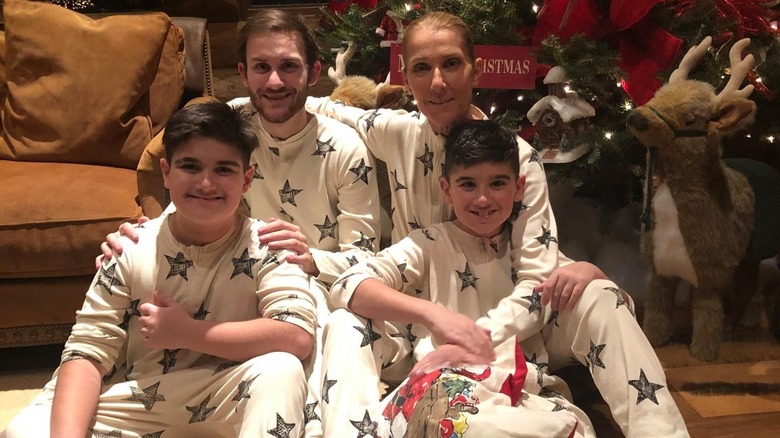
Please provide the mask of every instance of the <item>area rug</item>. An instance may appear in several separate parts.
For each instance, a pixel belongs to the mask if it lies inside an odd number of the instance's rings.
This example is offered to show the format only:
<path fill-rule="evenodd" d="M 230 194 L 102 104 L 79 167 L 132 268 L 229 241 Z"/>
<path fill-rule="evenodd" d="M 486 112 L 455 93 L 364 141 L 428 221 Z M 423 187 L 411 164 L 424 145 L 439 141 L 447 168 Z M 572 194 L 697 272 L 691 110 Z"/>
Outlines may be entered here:
<path fill-rule="evenodd" d="M 31 402 L 51 377 L 55 368 L 50 369 L 6 372 L 0 373 L 0 431 L 5 430 L 8 424 L 17 413 Z"/>

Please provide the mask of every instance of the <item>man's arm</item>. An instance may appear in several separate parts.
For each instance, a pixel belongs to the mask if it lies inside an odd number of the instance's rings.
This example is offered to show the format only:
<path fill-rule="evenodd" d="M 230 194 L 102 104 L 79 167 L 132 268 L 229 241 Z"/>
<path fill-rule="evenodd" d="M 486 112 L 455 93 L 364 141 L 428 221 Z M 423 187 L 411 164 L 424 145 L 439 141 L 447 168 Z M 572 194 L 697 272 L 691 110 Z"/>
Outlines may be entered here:
<path fill-rule="evenodd" d="M 52 408 L 50 430 L 52 437 L 63 438 L 71 437 L 76 438 L 82 438 L 87 435 L 89 427 L 97 408 L 101 387 L 101 378 L 107 371 L 92 359 L 80 358 L 65 362 L 59 367 Z"/>

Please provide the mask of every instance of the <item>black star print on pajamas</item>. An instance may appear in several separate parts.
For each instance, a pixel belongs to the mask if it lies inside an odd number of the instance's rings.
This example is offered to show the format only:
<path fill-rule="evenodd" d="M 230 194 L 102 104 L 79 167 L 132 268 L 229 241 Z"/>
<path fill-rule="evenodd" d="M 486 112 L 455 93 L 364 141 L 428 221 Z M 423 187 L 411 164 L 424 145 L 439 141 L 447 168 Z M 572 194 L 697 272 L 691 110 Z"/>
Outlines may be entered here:
<path fill-rule="evenodd" d="M 324 402 L 329 403 L 329 396 L 328 392 L 337 382 L 337 380 L 329 380 L 327 375 L 327 371 L 326 371 L 323 382 L 322 389 L 322 398 Z"/>
<path fill-rule="evenodd" d="M 166 277 L 168 279 L 177 275 L 181 276 L 183 278 L 188 281 L 187 272 L 189 268 L 194 266 L 192 260 L 186 259 L 182 252 L 178 252 L 176 256 L 173 257 L 166 255 L 165 256 L 170 266 L 170 269 Z"/>
<path fill-rule="evenodd" d="M 147 411 L 151 411 L 157 401 L 165 401 L 165 397 L 162 395 L 157 393 L 159 386 L 161 382 L 160 381 L 146 388 L 134 387 L 130 387 L 133 396 L 124 399 L 122 400 L 140 402 Z"/>
<path fill-rule="evenodd" d="M 368 319 L 365 327 L 359 326 L 352 326 L 361 333 L 363 337 L 362 337 L 360 346 L 361 348 L 370 345 L 372 350 L 374 346 L 375 341 L 379 340 L 382 336 L 378 333 L 373 330 L 372 320 Z"/>
<path fill-rule="evenodd" d="M 590 341 L 589 353 L 587 355 L 587 361 L 592 373 L 596 366 L 600 367 L 605 370 L 605 366 L 600 357 L 601 352 L 602 352 L 606 345 L 607 344 L 594 344 L 592 340 Z"/>
<path fill-rule="evenodd" d="M 207 416 L 211 414 L 217 407 L 213 407 L 209 408 L 207 406 L 211 398 L 211 394 L 209 394 L 202 402 L 197 405 L 193 406 L 185 406 L 187 410 L 192 413 L 189 423 L 193 423 L 202 422 L 206 420 Z"/>
<path fill-rule="evenodd" d="M 163 354 L 163 359 L 157 362 L 159 364 L 163 366 L 163 374 L 168 373 L 171 368 L 174 367 L 177 361 L 176 356 L 181 349 L 164 349 Z"/>
<path fill-rule="evenodd" d="M 350 420 L 350 422 L 358 431 L 357 438 L 361 438 L 365 436 L 369 436 L 373 438 L 377 438 L 377 430 L 378 424 L 376 421 L 372 421 L 367 409 L 361 421 L 356 421 Z"/>
<path fill-rule="evenodd" d="M 424 146 L 424 153 L 416 158 L 423 164 L 423 176 L 427 176 L 429 171 L 433 171 L 433 161 L 434 153 L 430 151 L 429 146 L 428 148 L 427 142 Z"/>
<path fill-rule="evenodd" d="M 542 244 L 544 244 L 546 248 L 550 249 L 549 248 L 550 243 L 553 242 L 557 243 L 558 242 L 556 238 L 551 235 L 551 230 L 546 228 L 547 227 L 542 226 L 542 235 L 538 237 L 536 237 L 536 240 Z"/>
<path fill-rule="evenodd" d="M 377 116 L 378 116 L 378 111 L 374 110 L 366 117 L 365 122 L 365 126 L 366 132 L 367 134 L 370 130 L 370 129 L 374 127 L 374 123 Z"/>
<path fill-rule="evenodd" d="M 541 169 L 544 170 L 544 168 L 541 156 L 537 150 L 533 149 L 532 148 L 532 153 L 531 157 L 529 161 L 538 163 Z"/>
<path fill-rule="evenodd" d="M 250 278 L 254 278 L 252 273 L 252 269 L 253 265 L 257 263 L 260 259 L 251 258 L 248 252 L 248 248 L 245 248 L 240 258 L 232 258 L 232 261 L 234 268 L 230 278 L 232 279 L 238 275 L 242 273 L 246 275 Z"/>
<path fill-rule="evenodd" d="M 346 257 L 350 267 L 355 265 L 359 263 L 358 262 L 357 258 L 353 255 L 354 256 Z"/>
<path fill-rule="evenodd" d="M 116 262 L 107 268 L 101 267 L 100 271 L 99 271 L 97 284 L 104 288 L 110 295 L 113 295 L 112 288 L 115 284 L 121 286 L 121 284 L 115 277 Z"/>
<path fill-rule="evenodd" d="M 275 156 L 279 156 L 280 154 L 280 149 L 277 147 L 273 147 L 269 146 L 268 148 Z"/>
<path fill-rule="evenodd" d="M 321 421 L 321 419 L 316 412 L 316 408 L 319 402 L 315 401 L 316 402 L 306 404 L 304 408 L 304 424 L 307 424 L 312 421 Z"/>
<path fill-rule="evenodd" d="M 129 328 L 129 324 L 131 319 L 131 312 L 126 310 L 124 313 L 122 322 L 118 324 L 118 327 L 126 332 Z"/>
<path fill-rule="evenodd" d="M 297 206 L 296 202 L 295 197 L 304 190 L 300 189 L 293 189 L 290 184 L 289 179 L 286 179 L 282 190 L 279 190 L 280 201 L 282 204 L 286 202 L 292 204 L 293 206 Z"/>
<path fill-rule="evenodd" d="M 235 396 L 230 400 L 239 402 L 245 398 L 250 398 L 249 390 L 251 386 L 254 381 L 259 375 L 249 379 L 240 381 L 237 387 L 237 391 Z"/>
<path fill-rule="evenodd" d="M 391 172 L 391 174 L 393 178 L 395 183 L 394 190 L 396 192 L 403 189 L 407 189 L 407 187 L 398 180 L 398 178 L 397 174 L 398 170 L 396 169 Z"/>
<path fill-rule="evenodd" d="M 604 287 L 603 289 L 607 290 L 615 294 L 617 298 L 616 305 L 616 309 L 620 307 L 621 305 L 626 306 L 627 309 L 629 304 L 625 301 L 619 288 L 609 287 Z"/>
<path fill-rule="evenodd" d="M 322 224 L 314 224 L 317 229 L 319 230 L 320 234 L 319 242 L 328 237 L 336 239 L 335 233 L 337 224 L 338 226 L 338 221 L 332 223 L 327 214 L 326 215 Z"/>
<path fill-rule="evenodd" d="M 160 431 L 143 434 L 141 438 L 160 438 L 165 431 L 166 430 L 162 430 Z"/>
<path fill-rule="evenodd" d="M 538 291 L 532 290 L 531 295 L 527 296 L 524 296 L 521 298 L 529 300 L 530 304 L 528 311 L 529 311 L 529 314 L 535 311 L 539 312 L 541 314 L 542 307 L 541 302 L 541 296 Z"/>
<path fill-rule="evenodd" d="M 427 229 L 425 229 L 421 231 L 423 232 L 423 233 L 426 238 L 427 239 L 432 241 L 436 241 L 435 240 L 432 236 L 429 230 Z"/>
<path fill-rule="evenodd" d="M 253 179 L 259 179 L 257 180 L 264 179 L 264 178 L 262 174 L 259 169 L 259 166 L 256 164 L 252 166 L 254 166 L 253 173 Z"/>
<path fill-rule="evenodd" d="M 131 316 L 135 316 L 139 317 L 141 316 L 140 312 L 138 308 L 140 304 L 141 299 L 134 299 L 136 300 L 131 300 L 130 305 L 131 305 L 130 310 L 129 312 Z"/>
<path fill-rule="evenodd" d="M 397 265 L 396 265 L 401 277 L 402 283 L 408 283 L 408 279 L 406 278 L 404 274 L 405 270 L 407 267 L 407 263 L 402 263 Z"/>
<path fill-rule="evenodd" d="M 408 324 L 405 326 L 407 330 L 406 335 L 402 333 L 394 333 L 389 335 L 390 337 L 397 338 L 403 338 L 409 341 L 410 345 L 413 345 L 417 338 L 417 336 L 413 334 L 412 330 L 413 324 Z"/>
<path fill-rule="evenodd" d="M 360 249 L 365 251 L 372 252 L 372 248 L 375 238 L 369 237 L 361 231 L 359 231 L 360 237 L 361 238 L 351 243 L 355 246 Z"/>
<path fill-rule="evenodd" d="M 210 312 L 206 310 L 205 309 L 205 300 L 204 300 L 199 307 L 198 311 L 193 314 L 193 319 L 198 320 L 205 320 L 205 319 Z"/>
<path fill-rule="evenodd" d="M 460 291 L 461 292 L 469 287 L 472 287 L 476 289 L 476 283 L 478 279 L 471 271 L 471 270 L 469 265 L 467 261 L 463 272 L 455 270 L 462 283 Z"/>
<path fill-rule="evenodd" d="M 276 252 L 268 252 L 261 262 L 261 266 L 264 267 L 272 263 L 279 264 L 280 264 L 278 257 Z"/>
<path fill-rule="evenodd" d="M 102 432 L 94 430 L 91 430 L 92 434 L 92 437 L 97 438 L 121 438 L 122 434 L 120 430 L 115 429 L 109 432 Z"/>
<path fill-rule="evenodd" d="M 276 416 L 276 428 L 266 431 L 270 434 L 277 438 L 289 438 L 291 432 L 295 427 L 295 423 L 286 423 L 281 415 L 277 413 Z"/>
<path fill-rule="evenodd" d="M 418 221 L 415 216 L 413 216 L 413 220 L 411 222 L 407 222 L 408 225 L 410 226 L 411 230 L 415 230 L 420 229 L 422 228 L 418 222 Z"/>
<path fill-rule="evenodd" d="M 547 325 L 554 324 L 555 327 L 560 327 L 557 320 L 559 315 L 559 311 L 552 311 L 550 317 L 551 318 L 547 321 Z"/>
<path fill-rule="evenodd" d="M 323 141 L 316 139 L 315 151 L 310 155 L 318 155 L 322 157 L 326 157 L 327 153 L 335 151 L 331 143 L 333 138 Z"/>
<path fill-rule="evenodd" d="M 349 168 L 349 171 L 356 175 L 356 180 L 351 183 L 353 184 L 360 180 L 367 184 L 368 184 L 368 179 L 370 171 L 374 168 L 365 164 L 365 159 L 361 158 L 361 160 L 358 166 L 353 168 Z"/>
<path fill-rule="evenodd" d="M 231 368 L 237 365 L 241 365 L 241 362 L 231 361 L 228 361 L 221 363 L 216 367 L 214 373 L 211 375 L 214 375 L 229 368 Z"/>
<path fill-rule="evenodd" d="M 638 405 L 647 398 L 658 406 L 659 404 L 655 394 L 657 390 L 664 388 L 664 386 L 659 384 L 653 383 L 647 379 L 643 369 L 640 369 L 639 380 L 629 380 L 628 383 L 639 391 L 638 392 L 636 404 Z"/>

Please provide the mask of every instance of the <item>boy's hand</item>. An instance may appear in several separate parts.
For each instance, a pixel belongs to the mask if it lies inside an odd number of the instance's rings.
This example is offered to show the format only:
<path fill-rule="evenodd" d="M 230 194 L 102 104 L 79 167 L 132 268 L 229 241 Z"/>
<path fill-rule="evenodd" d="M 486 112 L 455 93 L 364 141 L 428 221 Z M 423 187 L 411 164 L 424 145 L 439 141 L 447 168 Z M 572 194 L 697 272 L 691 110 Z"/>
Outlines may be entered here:
<path fill-rule="evenodd" d="M 286 260 L 290 263 L 299 264 L 304 271 L 310 275 L 316 276 L 320 273 L 311 254 L 305 237 L 298 226 L 276 218 L 270 218 L 268 223 L 258 229 L 258 235 L 261 243 L 266 244 L 270 250 L 286 250 L 296 253 L 293 255 L 287 255 Z"/>
<path fill-rule="evenodd" d="M 143 304 L 138 308 L 142 316 L 138 318 L 141 325 L 140 332 L 144 340 L 144 345 L 148 348 L 171 349 L 184 348 L 188 334 L 191 332 L 188 328 L 193 319 L 184 307 L 160 291 L 155 289 L 152 302 Z"/>
<path fill-rule="evenodd" d="M 102 254 L 96 257 L 95 264 L 96 269 L 99 270 L 103 261 L 106 260 L 111 259 L 114 251 L 118 254 L 122 253 L 123 249 L 120 242 L 120 236 L 125 236 L 137 243 L 138 239 L 138 235 L 135 230 L 136 226 L 128 222 L 124 222 L 120 226 L 118 231 L 107 235 L 105 242 L 101 243 L 100 247 Z M 137 225 L 140 225 L 150 220 L 147 216 L 142 216 L 137 220 Z"/>
<path fill-rule="evenodd" d="M 599 268 L 592 264 L 587 262 L 576 262 L 569 265 L 557 268 L 547 280 L 541 283 L 534 288 L 535 291 L 541 293 L 541 301 L 542 305 L 546 305 L 550 303 L 552 310 L 557 311 L 571 310 L 578 301 L 587 285 L 592 281 L 598 279 L 607 279 L 606 275 Z"/>
<path fill-rule="evenodd" d="M 485 358 L 472 353 L 460 345 L 447 344 L 436 347 L 436 350 L 428 354 L 419 362 L 415 365 L 409 375 L 409 377 L 414 377 L 419 374 L 426 374 L 437 369 L 445 367 L 456 367 L 468 365 L 487 365 L 491 362 Z"/>
<path fill-rule="evenodd" d="M 456 312 L 453 312 L 440 306 L 436 306 L 437 310 L 431 316 L 430 323 L 426 325 L 436 341 L 440 344 L 453 344 L 465 348 L 468 352 L 484 359 L 485 363 L 491 362 L 495 359 L 495 355 L 489 331 L 479 326 L 472 320 L 466 316 Z"/>

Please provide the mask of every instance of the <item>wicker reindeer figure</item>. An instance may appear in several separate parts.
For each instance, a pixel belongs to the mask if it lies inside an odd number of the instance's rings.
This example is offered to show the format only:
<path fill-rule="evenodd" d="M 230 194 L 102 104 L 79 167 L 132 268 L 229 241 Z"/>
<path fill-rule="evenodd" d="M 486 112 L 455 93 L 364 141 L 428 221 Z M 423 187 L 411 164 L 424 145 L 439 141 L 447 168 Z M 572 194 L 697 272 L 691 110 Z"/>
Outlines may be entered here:
<path fill-rule="evenodd" d="M 690 300 L 693 332 L 690 347 L 691 355 L 702 360 L 713 360 L 717 355 L 724 325 L 723 300 L 729 290 L 733 296 L 729 310 L 730 323 L 737 323 L 756 286 L 759 259 L 775 254 L 776 246 L 760 256 L 748 255 L 757 242 L 767 244 L 759 239 L 751 239 L 760 199 L 754 196 L 755 174 L 761 187 L 769 187 L 774 197 L 780 185 L 776 171 L 761 163 L 745 159 L 738 163 L 749 170 L 744 174 L 726 165 L 721 158 L 721 138 L 753 122 L 756 106 L 748 97 L 753 89 L 752 84 L 739 89 L 753 62 L 752 54 L 741 58 L 741 52 L 749 43 L 748 39 L 739 40 L 730 50 L 731 78 L 719 95 L 709 83 L 687 79 L 687 74 L 710 48 L 711 38 L 707 37 L 701 44 L 689 50 L 668 81 L 647 104 L 634 110 L 627 118 L 628 129 L 648 148 L 648 181 L 646 192 L 642 248 L 653 269 L 653 275 L 645 308 L 643 330 L 653 346 L 660 346 L 673 336 L 672 317 L 675 291 L 681 278 L 691 284 Z M 780 229 L 780 221 L 771 226 Z"/>

